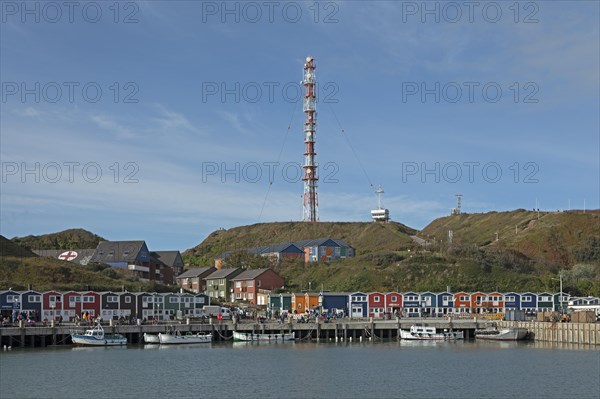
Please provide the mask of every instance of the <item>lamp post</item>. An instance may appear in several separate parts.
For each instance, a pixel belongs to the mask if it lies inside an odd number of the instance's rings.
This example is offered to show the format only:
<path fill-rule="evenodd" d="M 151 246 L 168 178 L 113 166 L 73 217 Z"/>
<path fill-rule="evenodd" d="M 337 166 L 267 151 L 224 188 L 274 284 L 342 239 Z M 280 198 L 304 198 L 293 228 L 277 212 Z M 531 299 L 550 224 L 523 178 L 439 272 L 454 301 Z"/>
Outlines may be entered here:
<path fill-rule="evenodd" d="M 559 298 L 559 303 L 561 315 L 564 311 L 563 304 L 563 270 L 560 270 L 559 273 L 559 279 L 553 278 L 551 279 L 554 280 L 558 280 L 559 282 L 559 291 L 560 289 Z"/>

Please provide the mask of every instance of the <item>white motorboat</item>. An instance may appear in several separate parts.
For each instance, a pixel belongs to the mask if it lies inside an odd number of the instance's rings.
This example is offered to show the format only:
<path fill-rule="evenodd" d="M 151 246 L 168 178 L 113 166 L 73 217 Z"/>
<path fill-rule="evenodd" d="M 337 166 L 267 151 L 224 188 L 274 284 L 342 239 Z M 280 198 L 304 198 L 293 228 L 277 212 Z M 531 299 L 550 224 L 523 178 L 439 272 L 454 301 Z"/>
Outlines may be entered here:
<path fill-rule="evenodd" d="M 457 331 L 445 329 L 443 331 L 439 331 L 434 327 L 429 327 L 417 325 L 412 325 L 409 331 L 401 330 L 400 329 L 401 339 L 406 340 L 423 340 L 430 341 L 435 340 L 439 341 L 443 341 L 464 340 L 464 333 L 461 331 Z"/>
<path fill-rule="evenodd" d="M 183 334 L 181 334 L 178 329 L 174 334 L 159 333 L 158 336 L 160 344 L 185 344 L 204 343 L 208 343 L 212 342 L 212 334 L 194 334 L 190 332 Z"/>
<path fill-rule="evenodd" d="M 263 334 L 259 333 L 243 332 L 233 331 L 233 341 L 253 341 L 270 342 L 293 341 L 295 338 L 295 332 L 289 333 L 269 334 L 265 333 Z"/>
<path fill-rule="evenodd" d="M 528 330 L 525 328 L 503 328 L 499 329 L 494 327 L 483 329 L 475 330 L 475 337 L 478 339 L 488 340 L 505 341 L 513 341 L 522 340 L 526 338 L 528 334 Z"/>
<path fill-rule="evenodd" d="M 143 335 L 144 341 L 145 343 L 150 344 L 156 344 L 160 343 L 159 337 L 157 334 L 153 334 L 145 333 Z"/>
<path fill-rule="evenodd" d="M 99 323 L 91 329 L 86 330 L 82 335 L 80 332 L 71 332 L 71 338 L 73 343 L 77 345 L 96 346 L 108 346 L 127 345 L 127 338 L 120 334 L 105 334 L 104 330 L 101 324 Z"/>

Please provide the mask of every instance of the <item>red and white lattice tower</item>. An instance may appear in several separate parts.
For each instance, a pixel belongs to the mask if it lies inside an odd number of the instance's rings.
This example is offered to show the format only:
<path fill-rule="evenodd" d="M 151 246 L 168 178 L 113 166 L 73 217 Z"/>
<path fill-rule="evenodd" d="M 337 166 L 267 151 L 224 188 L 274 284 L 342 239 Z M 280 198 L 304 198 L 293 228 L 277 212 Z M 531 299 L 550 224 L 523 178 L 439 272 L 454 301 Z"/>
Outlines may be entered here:
<path fill-rule="evenodd" d="M 305 93 L 303 107 L 305 115 L 304 131 L 305 135 L 305 162 L 303 168 L 304 193 L 303 196 L 303 221 L 315 222 L 318 221 L 318 207 L 317 184 L 318 179 L 315 147 L 316 135 L 316 80 L 314 59 L 308 56 L 304 65 L 303 80 L 302 82 L 305 88 Z"/>

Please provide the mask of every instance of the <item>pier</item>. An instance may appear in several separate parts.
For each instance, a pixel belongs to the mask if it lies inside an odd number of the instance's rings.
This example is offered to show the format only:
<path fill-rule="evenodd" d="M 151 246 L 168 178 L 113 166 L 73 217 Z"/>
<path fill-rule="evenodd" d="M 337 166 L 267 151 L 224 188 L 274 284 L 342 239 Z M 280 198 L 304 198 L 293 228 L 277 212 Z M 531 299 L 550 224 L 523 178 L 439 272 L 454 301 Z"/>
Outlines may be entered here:
<path fill-rule="evenodd" d="M 499 327 L 518 327 L 527 328 L 532 339 L 545 342 L 588 345 L 600 345 L 600 323 L 569 323 L 494 321 L 479 319 L 425 319 L 411 318 L 393 320 L 371 320 L 339 319 L 328 322 L 294 323 L 271 322 L 261 323 L 245 320 L 239 322 L 227 321 L 217 321 L 206 323 L 177 322 L 171 323 L 132 325 L 117 325 L 112 323 L 104 326 L 105 332 L 121 334 L 128 338 L 128 344 L 143 344 L 143 333 L 157 334 L 176 329 L 183 333 L 213 333 L 213 341 L 227 341 L 232 339 L 233 330 L 256 334 L 278 334 L 295 332 L 297 341 L 336 342 L 363 342 L 389 340 L 399 340 L 400 330 L 407 330 L 416 323 L 441 329 L 451 329 L 464 332 L 466 340 L 474 338 L 474 330 L 495 325 Z M 70 335 L 72 330 L 83 330 L 91 327 L 68 325 L 35 327 L 29 326 L 0 327 L 0 347 L 44 347 L 52 345 L 71 345 Z"/>
<path fill-rule="evenodd" d="M 498 321 L 498 327 L 513 327 L 526 328 L 529 332 L 531 339 L 537 341 L 564 344 L 600 345 L 600 323 L 578 323 L 568 322 L 566 323 L 556 322 L 518 321 Z"/>

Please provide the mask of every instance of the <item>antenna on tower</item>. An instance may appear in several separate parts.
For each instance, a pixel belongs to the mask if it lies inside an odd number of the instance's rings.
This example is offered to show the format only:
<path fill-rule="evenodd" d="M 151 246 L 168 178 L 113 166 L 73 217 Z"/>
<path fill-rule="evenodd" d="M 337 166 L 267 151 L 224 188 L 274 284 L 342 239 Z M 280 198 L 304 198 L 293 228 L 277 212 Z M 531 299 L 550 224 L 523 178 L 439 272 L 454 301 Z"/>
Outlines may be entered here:
<path fill-rule="evenodd" d="M 378 198 L 378 202 L 377 209 L 371 210 L 371 216 L 374 222 L 375 221 L 379 221 L 388 222 L 389 220 L 389 210 L 382 207 L 381 196 L 384 192 L 384 191 L 381 186 L 382 185 L 379 185 L 375 192 Z"/>
<path fill-rule="evenodd" d="M 304 128 L 305 136 L 304 143 L 305 141 L 305 162 L 303 168 L 304 193 L 303 198 L 303 221 L 318 222 L 318 208 L 317 185 L 318 178 L 317 173 L 317 165 L 315 161 L 316 155 L 315 149 L 316 133 L 316 80 L 314 59 L 310 56 L 305 59 L 303 78 L 302 84 L 305 86 L 305 93 L 303 107 L 305 118 Z"/>
<path fill-rule="evenodd" d="M 453 208 L 452 211 L 452 215 L 460 215 L 461 213 L 461 204 L 462 194 L 458 193 L 460 194 L 455 194 L 455 195 L 457 199 L 457 204 L 456 208 Z"/>

